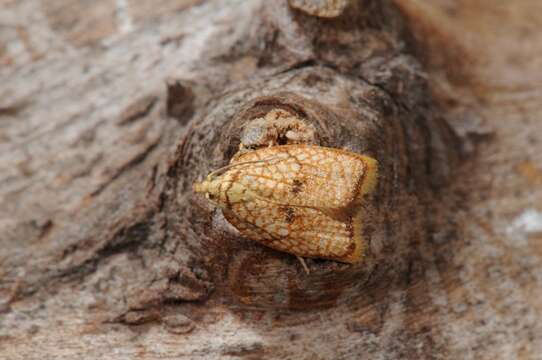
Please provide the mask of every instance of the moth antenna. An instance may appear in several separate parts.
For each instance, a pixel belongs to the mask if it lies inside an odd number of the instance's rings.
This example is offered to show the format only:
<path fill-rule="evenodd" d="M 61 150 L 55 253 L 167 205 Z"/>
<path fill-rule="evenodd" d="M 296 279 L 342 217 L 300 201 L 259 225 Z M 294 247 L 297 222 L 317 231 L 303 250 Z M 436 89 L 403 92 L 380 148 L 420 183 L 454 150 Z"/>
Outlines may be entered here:
<path fill-rule="evenodd" d="M 249 164 L 260 163 L 271 161 L 275 159 L 278 159 L 280 157 L 272 157 L 266 159 L 256 160 L 243 162 L 231 164 L 225 166 L 217 169 L 208 174 L 207 178 L 212 178 L 216 176 L 220 173 L 228 170 L 235 167 Z"/>

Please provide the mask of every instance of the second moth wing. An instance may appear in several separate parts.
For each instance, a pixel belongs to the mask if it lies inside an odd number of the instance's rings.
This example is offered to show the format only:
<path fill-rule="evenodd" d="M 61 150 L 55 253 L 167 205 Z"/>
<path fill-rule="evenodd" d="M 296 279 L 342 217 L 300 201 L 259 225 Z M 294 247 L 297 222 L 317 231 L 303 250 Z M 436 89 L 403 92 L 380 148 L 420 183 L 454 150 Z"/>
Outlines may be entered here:
<path fill-rule="evenodd" d="M 316 209 L 287 205 L 281 206 L 261 200 L 250 201 L 232 204 L 229 208 L 224 210 L 224 216 L 244 237 L 261 243 L 277 250 L 293 253 L 300 256 L 324 258 L 351 263 L 355 263 L 361 259 L 364 243 L 361 236 L 361 219 L 349 217 L 342 221 L 335 219 Z"/>

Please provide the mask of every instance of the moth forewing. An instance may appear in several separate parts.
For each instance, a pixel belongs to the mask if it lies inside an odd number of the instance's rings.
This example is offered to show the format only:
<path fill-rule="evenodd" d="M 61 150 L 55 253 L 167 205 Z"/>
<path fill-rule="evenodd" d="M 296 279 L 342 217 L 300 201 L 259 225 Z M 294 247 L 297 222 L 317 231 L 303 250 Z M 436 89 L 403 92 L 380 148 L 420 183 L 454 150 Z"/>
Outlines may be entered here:
<path fill-rule="evenodd" d="M 337 220 L 313 208 L 289 206 L 276 206 L 260 200 L 252 202 L 234 204 L 223 212 L 226 218 L 245 237 L 259 242 L 274 249 L 305 257 L 325 258 L 350 263 L 357 262 L 361 255 L 361 244 L 360 237 L 355 235 L 351 217 L 345 220 Z"/>

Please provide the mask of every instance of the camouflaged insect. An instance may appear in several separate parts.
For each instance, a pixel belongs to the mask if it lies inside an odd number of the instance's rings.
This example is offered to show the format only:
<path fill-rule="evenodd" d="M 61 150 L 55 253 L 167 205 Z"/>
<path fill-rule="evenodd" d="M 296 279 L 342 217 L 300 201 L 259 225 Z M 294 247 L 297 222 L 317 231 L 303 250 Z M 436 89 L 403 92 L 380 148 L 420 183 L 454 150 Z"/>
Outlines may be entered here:
<path fill-rule="evenodd" d="M 275 146 L 237 154 L 226 167 L 211 173 L 203 182 L 194 184 L 194 191 L 205 195 L 222 209 L 225 217 L 243 236 L 275 249 L 303 257 L 325 258 L 350 263 L 358 262 L 362 257 L 365 242 L 362 236 L 361 226 L 363 214 L 360 206 L 364 195 L 373 191 L 377 181 L 377 161 L 373 158 L 345 150 L 300 144 Z"/>

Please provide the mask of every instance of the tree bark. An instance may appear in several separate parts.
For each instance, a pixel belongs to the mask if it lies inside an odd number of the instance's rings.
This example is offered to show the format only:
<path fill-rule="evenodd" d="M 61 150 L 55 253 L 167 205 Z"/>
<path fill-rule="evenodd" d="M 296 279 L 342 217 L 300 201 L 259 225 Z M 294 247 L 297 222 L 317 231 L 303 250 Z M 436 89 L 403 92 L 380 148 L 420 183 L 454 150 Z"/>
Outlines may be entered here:
<path fill-rule="evenodd" d="M 298 359 L 417 358 L 536 359 L 542 352 L 542 269 L 542 135 L 539 61 L 542 50 L 542 6 L 528 0 L 496 5 L 489 1 L 325 1 L 321 0 L 239 1 L 164 0 L 154 1 L 100 0 L 88 4 L 75 0 L 33 1 L 0 0 L 0 357 L 8 359 L 80 358 Z M 236 151 L 250 151 L 270 144 L 301 143 L 348 149 L 375 157 L 380 162 L 377 191 L 364 202 L 363 229 L 368 242 L 364 260 L 356 266 L 308 258 L 309 275 L 292 255 L 272 250 L 240 236 L 217 208 L 191 190 L 194 181 L 227 164 Z M 265 116 L 277 110 L 289 115 L 293 122 L 285 123 Z"/>

